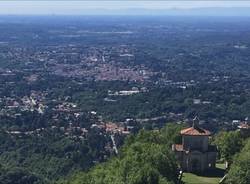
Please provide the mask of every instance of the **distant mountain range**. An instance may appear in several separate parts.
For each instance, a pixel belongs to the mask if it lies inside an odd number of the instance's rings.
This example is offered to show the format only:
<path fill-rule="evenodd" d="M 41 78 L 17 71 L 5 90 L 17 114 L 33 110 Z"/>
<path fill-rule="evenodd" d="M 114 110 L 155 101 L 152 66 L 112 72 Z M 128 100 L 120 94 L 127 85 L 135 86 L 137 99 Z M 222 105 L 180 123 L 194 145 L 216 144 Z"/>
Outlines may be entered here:
<path fill-rule="evenodd" d="M 191 8 L 187 9 L 183 8 L 158 9 L 146 9 L 140 8 L 142 9 L 132 8 L 128 9 L 124 8 L 118 9 L 80 9 L 82 8 L 76 9 L 70 9 L 68 12 L 62 13 L 63 12 L 51 14 L 44 13 L 40 14 L 34 13 L 35 14 L 29 13 L 25 14 L 25 13 L 20 14 L 16 14 L 17 15 L 71 15 L 127 15 L 140 15 L 151 16 L 149 15 L 158 16 L 223 16 L 246 17 L 250 16 L 250 7 L 209 7 L 207 8 Z M 0 11 L 0 16 L 9 15 L 15 15 L 14 13 L 6 14 L 2 14 Z"/>
<path fill-rule="evenodd" d="M 97 15 L 103 14 L 101 15 L 160 15 L 181 16 L 250 16 L 250 7 L 228 8 L 220 8 L 214 7 L 216 8 L 203 8 L 183 9 L 133 9 L 115 9 L 117 10 L 111 9 L 113 10 L 105 9 L 90 9 L 82 11 L 77 11 L 74 13 L 78 14 Z"/>

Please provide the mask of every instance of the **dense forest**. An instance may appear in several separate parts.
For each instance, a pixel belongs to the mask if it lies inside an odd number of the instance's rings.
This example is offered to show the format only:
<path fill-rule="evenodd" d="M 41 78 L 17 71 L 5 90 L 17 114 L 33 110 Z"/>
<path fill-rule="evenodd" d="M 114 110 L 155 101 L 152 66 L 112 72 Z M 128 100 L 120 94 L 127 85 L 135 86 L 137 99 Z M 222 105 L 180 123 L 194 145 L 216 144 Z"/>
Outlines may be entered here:
<path fill-rule="evenodd" d="M 170 125 L 159 131 L 145 131 L 143 130 L 138 133 L 138 135 L 129 137 L 124 144 L 121 149 L 118 157 L 112 158 L 107 162 L 103 164 L 97 166 L 92 169 L 87 173 L 81 173 L 77 174 L 64 183 L 74 184 L 87 183 L 105 184 L 112 183 L 143 184 L 164 184 L 177 183 L 178 178 L 178 171 L 177 162 L 173 153 L 170 148 L 172 143 L 180 141 L 179 132 L 182 126 Z"/>
<path fill-rule="evenodd" d="M 57 130 L 49 130 L 51 131 L 41 132 L 38 136 L 34 135 L 12 136 L 2 131 L 0 132 L 1 144 L 0 148 L 1 158 L 0 157 L 1 169 L 0 180 L 4 183 L 31 183 L 35 182 L 42 183 L 49 183 L 77 170 L 83 170 L 87 169 L 93 165 L 93 160 L 103 160 L 105 140 L 105 137 L 95 132 L 91 132 L 84 140 L 75 138 L 73 139 L 63 135 Z"/>

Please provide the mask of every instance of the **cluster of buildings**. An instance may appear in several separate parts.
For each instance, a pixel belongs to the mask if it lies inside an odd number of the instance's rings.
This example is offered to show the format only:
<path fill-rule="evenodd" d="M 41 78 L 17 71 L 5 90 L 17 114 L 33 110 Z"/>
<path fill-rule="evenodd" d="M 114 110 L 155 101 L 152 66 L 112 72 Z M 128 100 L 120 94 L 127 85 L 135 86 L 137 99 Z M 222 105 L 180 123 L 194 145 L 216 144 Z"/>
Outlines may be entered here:
<path fill-rule="evenodd" d="M 239 123 L 238 128 L 241 133 L 243 137 L 250 137 L 250 122 L 248 118 L 248 116 L 243 122 Z"/>
<path fill-rule="evenodd" d="M 33 68 L 38 65 L 40 69 L 44 71 L 48 71 L 52 74 L 60 76 L 78 78 L 83 78 L 89 80 L 103 81 L 104 80 L 111 81 L 115 80 L 132 81 L 142 82 L 151 79 L 149 78 L 156 74 L 148 68 L 143 65 L 128 65 L 127 61 L 128 62 L 132 62 L 135 58 L 133 48 L 129 48 L 129 47 L 125 45 L 121 45 L 116 47 L 90 47 L 86 48 L 76 44 L 67 44 L 69 45 L 48 46 L 36 51 L 30 55 L 30 50 L 19 50 L 15 52 L 23 52 L 23 60 L 27 57 L 28 62 L 27 64 L 28 68 Z M 38 76 L 35 74 L 25 78 L 30 81 L 36 81 Z M 8 55 L 9 59 L 13 58 L 16 55 Z"/>
<path fill-rule="evenodd" d="M 36 111 L 42 115 L 47 107 L 46 102 L 46 94 L 35 91 L 32 91 L 30 95 L 30 96 L 17 97 L 15 96 L 7 97 L 5 96 L 0 98 L 1 109 L 0 110 L 0 114 L 13 117 L 19 116 L 21 112 L 27 111 L 34 112 L 32 111 Z"/>
<path fill-rule="evenodd" d="M 134 62 L 135 59 L 134 48 L 128 45 L 108 46 L 85 47 L 78 44 L 60 44 L 52 46 L 38 46 L 37 48 L 15 47 L 8 48 L 8 52 L 1 53 L 2 57 L 4 58 L 14 65 L 17 63 L 22 62 L 25 67 L 20 70 L 17 67 L 16 72 L 21 72 L 25 71 L 30 74 L 23 78 L 28 82 L 34 82 L 38 80 L 41 73 L 44 72 L 49 72 L 52 74 L 65 77 L 71 77 L 92 80 L 101 81 L 105 80 L 110 81 L 117 80 L 142 82 L 148 80 L 156 74 L 147 67 L 142 64 L 128 64 L 128 62 Z M 8 76 L 15 75 L 15 72 L 5 72 L 1 74 L 1 67 L 0 70 L 0 75 L 4 75 Z"/>
<path fill-rule="evenodd" d="M 54 60 L 51 64 L 50 70 L 52 74 L 60 76 L 78 78 L 84 78 L 88 80 L 103 81 L 114 81 L 118 80 L 123 81 L 132 81 L 141 82 L 146 81 L 150 79 L 150 77 L 154 75 L 154 72 L 153 72 L 148 69 L 142 68 L 139 66 L 135 67 L 131 66 L 124 66 L 118 62 L 114 63 L 115 62 L 107 62 L 103 63 L 101 59 L 95 58 L 95 60 L 94 61 L 92 57 L 91 62 L 91 68 L 88 63 L 89 61 L 90 63 L 90 59 L 85 60 L 80 63 L 73 64 L 58 63 Z"/>
<path fill-rule="evenodd" d="M 139 89 L 138 87 L 133 87 L 129 90 L 123 90 L 112 92 L 114 91 L 109 90 L 108 92 L 108 96 L 127 96 L 137 94 L 142 92 L 146 92 L 148 91 L 146 87 L 143 87 Z"/>

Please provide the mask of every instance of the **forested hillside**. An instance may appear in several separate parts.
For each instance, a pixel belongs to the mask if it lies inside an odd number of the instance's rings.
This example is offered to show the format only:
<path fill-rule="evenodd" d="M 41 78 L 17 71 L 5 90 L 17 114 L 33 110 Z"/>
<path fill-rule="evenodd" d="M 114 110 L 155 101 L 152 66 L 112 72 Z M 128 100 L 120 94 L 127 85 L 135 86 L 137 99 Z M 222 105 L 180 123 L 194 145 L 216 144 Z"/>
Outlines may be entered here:
<path fill-rule="evenodd" d="M 38 136 L 30 135 L 10 135 L 0 130 L 0 178 L 0 183 L 8 184 L 19 183 L 17 184 L 36 183 L 51 183 L 77 170 L 84 170 L 94 165 L 93 160 L 100 161 L 104 154 L 104 150 L 103 146 L 106 138 L 93 132 L 88 135 L 85 140 L 76 138 L 74 139 L 64 136 L 59 131 L 51 130 L 50 131 L 42 132 Z"/>
<path fill-rule="evenodd" d="M 64 182 L 66 184 L 108 184 L 113 183 L 120 184 L 124 183 L 129 184 L 168 184 L 177 183 L 178 171 L 178 167 L 173 153 L 171 150 L 171 144 L 180 141 L 179 131 L 182 126 L 178 125 L 169 125 L 159 131 L 146 131 L 142 130 L 137 136 L 132 136 L 127 139 L 125 145 L 122 147 L 118 156 L 110 159 L 108 162 L 98 165 L 86 173 L 79 173 L 73 176 L 69 180 Z"/>
<path fill-rule="evenodd" d="M 158 131 L 140 131 L 138 135 L 129 137 L 126 141 L 124 146 L 122 147 L 118 156 L 112 158 L 107 162 L 96 166 L 87 172 L 82 172 L 74 174 L 66 180 L 58 183 L 69 184 L 107 184 L 111 183 L 122 184 L 170 184 L 179 183 L 178 177 L 179 171 L 178 163 L 171 150 L 171 145 L 174 143 L 180 143 L 181 141 L 179 131 L 186 125 L 177 125 L 171 124 Z M 226 174 L 226 179 L 224 180 L 224 184 L 236 184 L 239 180 L 241 184 L 248 184 L 250 180 L 249 175 L 250 166 L 249 162 L 250 144 L 250 139 L 242 136 L 239 131 L 231 131 L 229 132 L 220 132 L 211 138 L 212 144 L 217 144 L 219 153 L 218 156 L 218 161 L 223 163 L 227 162 L 229 163 L 229 167 L 225 174 Z"/>

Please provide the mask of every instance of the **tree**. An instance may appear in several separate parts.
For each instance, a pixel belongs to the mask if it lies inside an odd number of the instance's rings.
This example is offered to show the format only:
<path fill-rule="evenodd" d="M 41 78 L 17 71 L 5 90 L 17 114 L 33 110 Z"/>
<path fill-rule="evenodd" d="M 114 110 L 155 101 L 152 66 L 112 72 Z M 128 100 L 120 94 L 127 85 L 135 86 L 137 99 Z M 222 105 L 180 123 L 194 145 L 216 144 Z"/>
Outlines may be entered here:
<path fill-rule="evenodd" d="M 217 135 L 216 135 L 214 143 L 218 146 L 220 155 L 221 157 L 230 163 L 232 162 L 233 157 L 236 153 L 240 151 L 243 145 L 243 140 L 240 134 L 240 132 L 236 131 L 232 131 L 228 132 L 221 132 Z"/>
<path fill-rule="evenodd" d="M 249 184 L 250 182 L 250 140 L 249 138 L 246 144 L 242 150 L 238 155 L 236 155 L 231 166 L 227 176 L 226 181 L 225 183 L 229 184 L 233 184 L 237 183 L 242 184 Z"/>

